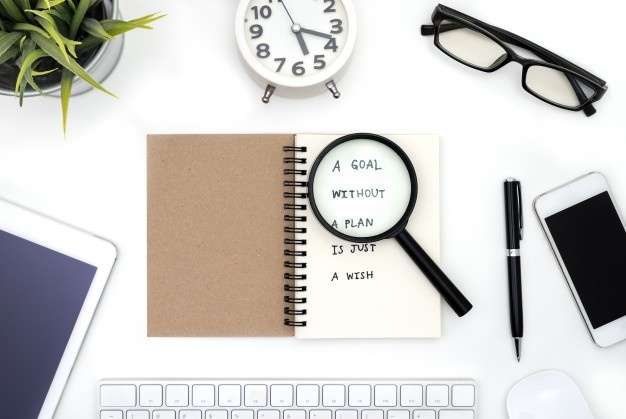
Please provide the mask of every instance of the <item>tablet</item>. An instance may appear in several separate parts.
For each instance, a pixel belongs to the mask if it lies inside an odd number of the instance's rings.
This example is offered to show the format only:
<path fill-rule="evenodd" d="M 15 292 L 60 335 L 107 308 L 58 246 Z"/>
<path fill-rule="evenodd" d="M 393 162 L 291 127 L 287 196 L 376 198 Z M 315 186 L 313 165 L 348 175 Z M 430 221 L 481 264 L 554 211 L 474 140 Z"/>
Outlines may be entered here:
<path fill-rule="evenodd" d="M 53 415 L 115 260 L 117 251 L 111 243 L 87 233 L 0 199 L 0 409 L 2 418 L 50 419 Z"/>

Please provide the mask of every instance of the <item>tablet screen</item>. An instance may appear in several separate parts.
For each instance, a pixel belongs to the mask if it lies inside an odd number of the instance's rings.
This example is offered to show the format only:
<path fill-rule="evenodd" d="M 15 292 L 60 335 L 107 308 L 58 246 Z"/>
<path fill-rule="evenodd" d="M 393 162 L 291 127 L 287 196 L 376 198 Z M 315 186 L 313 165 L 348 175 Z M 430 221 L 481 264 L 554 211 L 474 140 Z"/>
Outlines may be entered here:
<path fill-rule="evenodd" d="M 0 408 L 3 418 L 37 419 L 51 384 L 95 275 L 97 268 L 42 246 L 0 230 Z"/>

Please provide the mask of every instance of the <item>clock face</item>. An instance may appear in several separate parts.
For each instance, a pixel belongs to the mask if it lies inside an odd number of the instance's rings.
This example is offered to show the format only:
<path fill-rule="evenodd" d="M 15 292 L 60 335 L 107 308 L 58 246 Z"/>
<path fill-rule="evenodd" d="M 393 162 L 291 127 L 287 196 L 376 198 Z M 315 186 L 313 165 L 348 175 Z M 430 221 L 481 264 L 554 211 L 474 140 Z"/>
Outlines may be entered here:
<path fill-rule="evenodd" d="M 353 44 L 349 46 L 351 28 L 346 8 L 342 0 L 243 0 L 247 5 L 243 14 L 243 34 L 248 51 L 246 55 L 260 65 L 265 77 L 269 79 L 291 79 L 290 85 L 312 77 L 318 78 L 334 67 L 344 64 L 347 59 L 341 55 L 350 54 Z"/>

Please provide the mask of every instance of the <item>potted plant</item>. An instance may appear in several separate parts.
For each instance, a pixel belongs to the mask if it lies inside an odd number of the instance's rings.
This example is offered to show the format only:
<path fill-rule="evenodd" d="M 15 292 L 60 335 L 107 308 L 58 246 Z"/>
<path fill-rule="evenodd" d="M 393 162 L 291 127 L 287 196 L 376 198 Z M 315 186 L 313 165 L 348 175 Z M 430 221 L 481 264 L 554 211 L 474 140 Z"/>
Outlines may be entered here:
<path fill-rule="evenodd" d="M 113 96 L 110 92 L 99 84 L 113 69 L 119 58 L 122 48 L 122 39 L 111 40 L 133 29 L 151 29 L 150 23 L 165 16 L 158 13 L 127 21 L 116 19 L 119 15 L 118 0 L 0 0 L 0 94 L 19 96 L 19 106 L 23 105 L 23 98 L 27 96 L 52 94 L 60 96 L 62 106 L 63 130 L 66 131 L 68 107 L 70 96 L 95 88 Z"/>

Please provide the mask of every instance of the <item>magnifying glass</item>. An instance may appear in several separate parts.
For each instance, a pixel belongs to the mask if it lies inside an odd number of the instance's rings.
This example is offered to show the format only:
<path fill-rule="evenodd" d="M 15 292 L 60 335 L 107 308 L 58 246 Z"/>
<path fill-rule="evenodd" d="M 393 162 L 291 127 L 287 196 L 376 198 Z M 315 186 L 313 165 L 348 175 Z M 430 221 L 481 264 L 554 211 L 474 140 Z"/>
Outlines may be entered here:
<path fill-rule="evenodd" d="M 405 229 L 416 202 L 418 189 L 417 177 L 413 165 L 404 151 L 392 141 L 382 136 L 366 133 L 359 133 L 344 136 L 330 143 L 318 156 L 311 168 L 308 184 L 308 194 L 312 210 L 316 217 L 327 230 L 339 238 L 352 242 L 367 243 L 389 238 L 395 238 L 458 316 L 463 316 L 472 308 L 471 304 L 438 266 Z"/>

